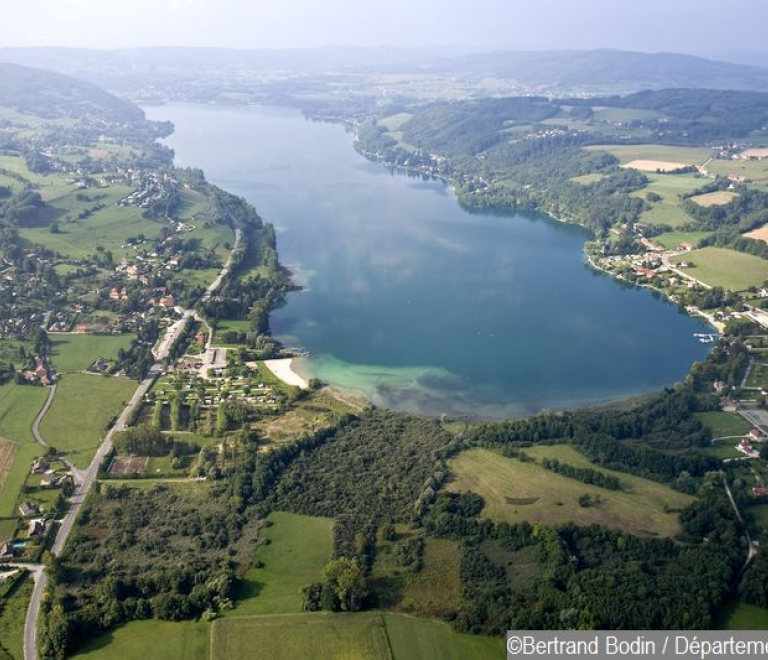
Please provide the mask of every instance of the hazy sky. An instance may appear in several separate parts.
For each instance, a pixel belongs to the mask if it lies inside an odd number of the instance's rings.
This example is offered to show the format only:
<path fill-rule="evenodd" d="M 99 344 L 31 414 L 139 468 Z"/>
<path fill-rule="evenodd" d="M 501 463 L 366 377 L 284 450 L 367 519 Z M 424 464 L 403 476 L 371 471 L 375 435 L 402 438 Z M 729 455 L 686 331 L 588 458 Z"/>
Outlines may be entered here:
<path fill-rule="evenodd" d="M 661 50 L 698 53 L 768 49 L 764 43 L 768 12 L 768 0 L 511 0 L 3 0 L 0 15 L 0 46 L 77 46 L 99 48 L 139 46 L 161 46 L 304 47 L 327 45 L 456 45 L 479 49 L 541 49 L 609 47 L 649 51 Z"/>

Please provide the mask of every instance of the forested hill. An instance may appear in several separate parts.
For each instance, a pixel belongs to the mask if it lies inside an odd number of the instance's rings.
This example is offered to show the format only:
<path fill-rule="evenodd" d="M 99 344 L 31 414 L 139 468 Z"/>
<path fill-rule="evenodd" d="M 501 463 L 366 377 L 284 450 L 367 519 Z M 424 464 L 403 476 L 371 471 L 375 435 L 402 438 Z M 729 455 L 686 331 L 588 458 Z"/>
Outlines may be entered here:
<path fill-rule="evenodd" d="M 670 87 L 686 87 L 749 90 L 768 90 L 768 69 L 746 65 L 715 61 L 689 55 L 670 53 L 644 53 L 605 49 L 586 51 L 521 52 L 503 51 L 446 59 L 433 65 L 432 70 L 465 77 L 494 76 L 514 80 L 524 85 L 549 90 L 555 88 L 565 89 L 582 87 L 589 91 L 606 90 L 613 86 L 617 92 L 644 89 L 658 89 Z"/>
<path fill-rule="evenodd" d="M 58 73 L 7 63 L 0 63 L 0 106 L 8 107 L 20 112 L 48 119 L 75 119 L 82 122 L 89 120 L 112 123 L 132 123 L 144 121 L 144 113 L 135 105 L 120 99 L 90 83 Z"/>

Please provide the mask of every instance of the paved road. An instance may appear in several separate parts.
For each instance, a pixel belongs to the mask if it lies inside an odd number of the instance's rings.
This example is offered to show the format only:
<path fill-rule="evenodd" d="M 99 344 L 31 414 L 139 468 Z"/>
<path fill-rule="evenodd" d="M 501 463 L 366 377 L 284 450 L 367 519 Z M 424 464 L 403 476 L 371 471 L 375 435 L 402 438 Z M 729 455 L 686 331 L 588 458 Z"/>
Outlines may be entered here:
<path fill-rule="evenodd" d="M 31 430 L 34 438 L 40 445 L 47 449 L 48 445 L 40 434 L 39 426 L 43 418 L 48 411 L 51 405 L 56 392 L 57 387 L 56 383 L 50 387 L 48 397 L 38 414 L 33 422 Z"/>
<path fill-rule="evenodd" d="M 112 448 L 112 440 L 114 433 L 125 429 L 127 420 L 161 372 L 162 364 L 185 321 L 196 314 L 194 310 L 184 310 L 181 319 L 170 326 L 160 344 L 154 351 L 155 363 L 134 393 L 131 399 L 103 440 L 87 470 L 73 472 L 76 488 L 71 500 L 71 506 L 61 522 L 51 553 L 58 556 L 62 552 L 75 521 L 91 487 L 98 476 L 99 467 Z M 47 580 L 43 567 L 39 566 L 33 574 L 35 582 L 25 624 L 24 635 L 24 660 L 37 660 L 37 626 L 42 598 L 45 592 Z M 241 237 L 240 229 L 235 229 L 236 240 L 229 258 L 216 280 L 208 287 L 201 300 L 207 300 L 220 285 L 230 268 L 234 251 L 239 248 Z M 33 424 L 33 433 L 36 440 L 47 448 L 47 444 L 39 433 L 39 424 L 51 403 L 55 392 L 55 384 L 44 406 Z"/>

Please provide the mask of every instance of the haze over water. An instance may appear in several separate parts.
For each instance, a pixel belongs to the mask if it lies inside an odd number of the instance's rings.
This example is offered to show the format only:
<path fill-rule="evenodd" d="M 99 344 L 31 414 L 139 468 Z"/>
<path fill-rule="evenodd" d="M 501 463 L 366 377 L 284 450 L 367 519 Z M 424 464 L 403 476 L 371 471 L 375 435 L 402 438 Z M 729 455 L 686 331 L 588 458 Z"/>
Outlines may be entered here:
<path fill-rule="evenodd" d="M 177 129 L 167 142 L 176 152 L 177 165 L 201 167 L 210 181 L 249 200 L 277 229 L 280 260 L 293 270 L 306 290 L 289 296 L 287 306 L 272 315 L 272 332 L 288 346 L 306 347 L 314 355 L 299 368 L 342 389 L 365 394 L 378 404 L 412 412 L 497 417 L 608 400 L 661 388 L 684 377 L 693 361 L 704 357 L 709 349 L 692 335 L 709 329 L 647 291 L 623 286 L 586 268 L 583 261 L 584 230 L 534 215 L 495 216 L 470 214 L 461 209 L 446 184 L 394 173 L 357 155 L 343 126 L 306 121 L 297 111 L 272 108 L 214 108 L 205 106 L 173 105 L 145 109 L 151 119 L 171 120 Z"/>

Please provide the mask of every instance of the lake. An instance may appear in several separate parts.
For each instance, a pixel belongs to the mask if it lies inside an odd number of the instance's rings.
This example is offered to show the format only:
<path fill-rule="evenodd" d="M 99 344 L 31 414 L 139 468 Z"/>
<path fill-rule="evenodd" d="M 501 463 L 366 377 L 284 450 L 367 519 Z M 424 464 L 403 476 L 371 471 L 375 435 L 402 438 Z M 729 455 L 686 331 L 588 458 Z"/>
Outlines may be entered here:
<path fill-rule="evenodd" d="M 251 201 L 265 220 L 277 226 L 279 255 L 305 289 L 288 297 L 287 305 L 272 315 L 272 332 L 288 346 L 308 348 L 312 355 L 297 366 L 304 375 L 314 375 L 340 389 L 364 395 L 378 405 L 416 413 L 502 417 L 610 400 L 656 390 L 684 378 L 693 361 L 705 358 L 709 348 L 692 336 L 706 327 L 647 290 L 624 286 L 586 267 L 582 248 L 589 235 L 582 229 L 536 215 L 517 214 L 506 217 L 468 213 L 460 208 L 451 189 L 442 182 L 394 173 L 354 152 L 352 136 L 340 125 L 306 121 L 296 110 L 260 107 L 232 108 L 186 105 L 145 108 L 151 119 L 172 120 L 177 130 L 166 142 L 175 150 L 177 165 L 202 168 L 210 181 Z"/>

